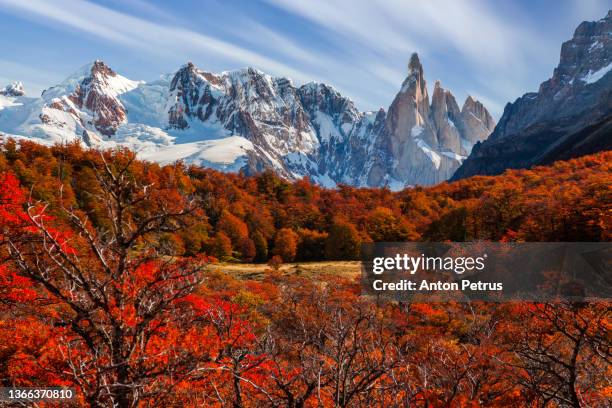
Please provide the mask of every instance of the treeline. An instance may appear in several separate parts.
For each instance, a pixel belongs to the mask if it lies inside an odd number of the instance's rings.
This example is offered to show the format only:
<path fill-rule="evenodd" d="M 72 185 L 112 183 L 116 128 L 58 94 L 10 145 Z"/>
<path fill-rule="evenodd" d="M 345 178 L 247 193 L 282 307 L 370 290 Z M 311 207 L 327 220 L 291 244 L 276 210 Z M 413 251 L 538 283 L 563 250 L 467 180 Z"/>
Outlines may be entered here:
<path fill-rule="evenodd" d="M 477 240 L 508 241 L 601 241 L 611 239 L 612 194 L 610 181 L 612 153 L 608 152 L 530 170 L 509 171 L 498 177 L 477 177 L 427 188 L 419 187 L 394 193 L 386 189 L 368 189 L 343 186 L 330 190 L 313 185 L 307 179 L 290 183 L 269 172 L 253 177 L 222 173 L 209 169 L 179 163 L 167 166 L 136 160 L 131 152 L 125 151 L 101 153 L 81 148 L 78 144 L 58 145 L 49 148 L 35 143 L 7 141 L 0 152 L 0 172 L 14 172 L 22 185 L 30 190 L 33 199 L 75 208 L 86 213 L 98 229 L 105 229 L 105 205 L 95 190 L 96 168 L 116 157 L 133 161 L 126 176 L 153 185 L 176 181 L 181 194 L 187 193 L 199 203 L 198 221 L 187 229 L 163 234 L 158 240 L 158 249 L 162 254 L 191 256 L 201 253 L 212 255 L 219 259 L 249 262 L 265 262 L 277 254 L 284 262 L 295 261 L 342 260 L 358 259 L 360 243 L 372 241 L 462 241 Z"/>

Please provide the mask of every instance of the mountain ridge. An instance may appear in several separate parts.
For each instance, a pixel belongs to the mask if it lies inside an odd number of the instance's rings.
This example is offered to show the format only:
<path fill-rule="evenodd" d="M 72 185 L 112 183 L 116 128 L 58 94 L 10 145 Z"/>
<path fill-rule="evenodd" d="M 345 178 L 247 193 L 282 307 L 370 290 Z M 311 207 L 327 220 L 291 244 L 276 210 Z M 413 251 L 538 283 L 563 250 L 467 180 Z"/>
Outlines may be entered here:
<path fill-rule="evenodd" d="M 599 151 L 612 149 L 612 139 L 607 131 L 612 117 L 612 30 L 612 9 L 605 17 L 597 21 L 581 23 L 576 29 L 572 38 L 562 44 L 558 66 L 554 70 L 552 76 L 541 84 L 537 92 L 526 93 L 512 103 L 507 104 L 496 128 L 487 140 L 474 146 L 472 153 L 451 178 L 455 180 L 479 174 L 492 175 L 499 174 L 509 168 L 525 168 L 562 159 L 567 159 Z"/>
<path fill-rule="evenodd" d="M 151 82 L 133 81 L 118 74 L 99 59 L 87 65 L 61 83 L 44 91 L 40 98 L 12 97 L 11 103 L 0 104 L 0 131 L 19 137 L 28 137 L 48 143 L 78 140 L 97 148 L 125 146 L 135 150 L 143 158 L 164 162 L 179 160 L 210 166 L 226 171 L 244 171 L 251 174 L 271 168 L 287 180 L 308 176 L 316 183 L 330 187 L 340 184 L 381 187 L 386 186 L 397 189 L 416 184 L 431 184 L 448 178 L 468 153 L 473 141 L 483 139 L 492 129 L 492 119 L 484 107 L 467 97 L 462 110 L 473 109 L 472 116 L 483 115 L 485 126 L 469 122 L 449 91 L 443 89 L 438 81 L 434 94 L 443 92 L 445 100 L 430 104 L 421 63 L 415 53 L 410 59 L 408 75 L 395 99 L 410 100 L 415 89 L 410 87 L 411 75 L 419 77 L 423 99 L 413 107 L 421 117 L 408 128 L 394 129 L 398 117 L 390 117 L 384 109 L 374 112 L 360 112 L 352 101 L 328 84 L 311 82 L 296 87 L 290 79 L 272 76 L 253 68 L 215 73 L 203 71 L 189 61 L 173 73 Z M 413 137 L 421 124 L 427 132 L 421 139 Z M 409 105 L 400 115 L 412 115 Z M 436 119 L 429 115 L 430 110 L 436 113 Z M 411 162 L 401 162 L 407 156 Z"/>

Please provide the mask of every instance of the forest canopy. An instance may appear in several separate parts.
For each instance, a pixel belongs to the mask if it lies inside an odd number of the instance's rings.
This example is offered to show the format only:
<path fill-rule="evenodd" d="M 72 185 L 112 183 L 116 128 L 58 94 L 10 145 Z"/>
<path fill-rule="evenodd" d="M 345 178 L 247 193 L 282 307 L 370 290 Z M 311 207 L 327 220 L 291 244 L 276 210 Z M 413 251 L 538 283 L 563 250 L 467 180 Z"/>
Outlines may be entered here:
<path fill-rule="evenodd" d="M 429 241 L 606 241 L 611 239 L 612 188 L 610 182 L 612 151 L 529 170 L 510 170 L 497 177 L 476 177 L 452 183 L 443 183 L 433 187 L 417 187 L 395 192 L 385 189 L 374 189 L 340 186 L 336 189 L 325 189 L 313 184 L 307 179 L 289 183 L 269 171 L 253 177 L 222 173 L 209 169 L 179 163 L 163 166 L 138 160 L 127 150 L 101 152 L 84 149 L 79 144 L 57 145 L 49 148 L 32 142 L 7 141 L 0 152 L 0 171 L 13 173 L 34 199 L 49 203 L 58 216 L 57 205 L 72 206 L 88 214 L 96 228 L 106 228 L 108 220 L 95 188 L 95 168 L 104 161 L 131 160 L 129 176 L 151 185 L 175 182 L 174 188 L 196 200 L 201 211 L 197 221 L 187 229 L 165 234 L 158 238 L 159 250 L 170 255 L 192 255 L 203 253 L 228 261 L 264 262 L 277 255 L 285 262 L 358 259 L 360 242 Z"/>

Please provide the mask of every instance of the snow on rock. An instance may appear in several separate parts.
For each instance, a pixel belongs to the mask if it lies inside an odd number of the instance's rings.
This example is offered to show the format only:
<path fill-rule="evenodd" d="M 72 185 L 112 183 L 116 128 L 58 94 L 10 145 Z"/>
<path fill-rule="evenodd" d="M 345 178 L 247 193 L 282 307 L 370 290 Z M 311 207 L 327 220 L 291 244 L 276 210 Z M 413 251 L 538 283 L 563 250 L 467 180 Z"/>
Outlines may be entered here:
<path fill-rule="evenodd" d="M 338 185 L 337 184 L 329 175 L 325 174 L 320 174 L 322 175 L 316 175 L 311 178 L 315 183 L 323 187 L 328 188 L 334 188 Z"/>
<path fill-rule="evenodd" d="M 425 130 L 423 126 L 416 125 L 418 126 L 414 126 L 411 130 L 411 135 L 413 138 L 417 138 L 423 134 L 424 130 Z"/>
<path fill-rule="evenodd" d="M 580 79 L 584 82 L 588 84 L 591 84 L 596 82 L 603 78 L 606 74 L 612 70 L 612 61 L 605 66 L 595 71 L 591 70 L 583 77 Z"/>
<path fill-rule="evenodd" d="M 463 156 L 451 151 L 442 151 L 441 154 L 452 159 L 456 161 L 461 162 L 467 157 L 465 156 Z"/>
<path fill-rule="evenodd" d="M 436 169 L 439 169 L 440 167 L 441 162 L 441 158 L 439 154 L 426 143 L 426 142 L 419 138 L 415 138 L 415 140 L 418 146 L 429 158 L 432 162 Z"/>
<path fill-rule="evenodd" d="M 25 95 L 23 84 L 20 82 L 13 82 L 0 90 L 0 110 L 10 107 L 23 105 L 28 99 Z"/>
<path fill-rule="evenodd" d="M 406 186 L 404 182 L 398 180 L 393 178 L 392 177 L 389 181 L 388 179 L 386 186 L 392 191 L 400 191 L 407 187 Z"/>
<path fill-rule="evenodd" d="M 332 120 L 329 116 L 319 111 L 316 111 L 314 119 L 314 123 L 321 141 L 328 142 L 333 139 L 338 139 L 339 141 L 342 137 L 339 130 L 335 125 Z M 341 127 L 342 131 L 344 129 Z"/>

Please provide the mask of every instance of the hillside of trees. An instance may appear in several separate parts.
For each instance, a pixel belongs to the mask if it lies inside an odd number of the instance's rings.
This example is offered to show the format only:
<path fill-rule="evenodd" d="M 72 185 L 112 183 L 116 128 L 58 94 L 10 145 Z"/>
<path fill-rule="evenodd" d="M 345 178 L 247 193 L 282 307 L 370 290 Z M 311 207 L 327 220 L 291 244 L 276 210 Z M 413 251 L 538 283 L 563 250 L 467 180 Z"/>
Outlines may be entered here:
<path fill-rule="evenodd" d="M 188 228 L 159 236 L 159 250 L 170 255 L 192 255 L 203 253 L 225 260 L 264 262 L 278 254 L 285 262 L 358 259 L 359 243 L 373 241 L 464 241 L 477 240 L 508 241 L 610 241 L 612 201 L 611 183 L 612 153 L 608 152 L 530 170 L 509 171 L 498 177 L 477 177 L 427 188 L 418 187 L 395 193 L 385 189 L 361 189 L 345 186 L 332 190 L 316 186 L 305 180 L 292 183 L 282 180 L 270 172 L 254 177 L 221 173 L 208 169 L 180 164 L 165 166 L 137 161 L 128 150 L 105 154 L 107 161 L 120 160 L 131 163 L 125 176 L 153 186 L 174 183 L 176 190 L 172 194 L 187 194 L 198 203 L 195 223 Z M 106 228 L 104 216 L 105 204 L 96 190 L 96 168 L 103 165 L 103 157 L 97 152 L 82 149 L 78 144 L 48 148 L 34 143 L 8 141 L 0 152 L 0 171 L 14 174 L 33 199 L 51 203 L 50 210 L 61 219 L 64 215 L 56 210 L 60 204 L 86 213 L 95 228 Z"/>
<path fill-rule="evenodd" d="M 610 303 L 387 303 L 360 295 L 359 282 L 327 274 L 311 279 L 270 268 L 262 279 L 239 278 L 210 267 L 218 260 L 235 261 L 357 259 L 360 242 L 417 240 L 610 241 L 612 214 L 612 151 L 531 170 L 512 171 L 498 177 L 478 177 L 434 187 L 409 189 L 401 192 L 343 187 L 331 191 L 311 185 L 307 180 L 289 183 L 267 173 L 253 178 L 182 165 L 164 166 L 138 161 L 130 151 L 96 152 L 73 145 L 49 147 L 8 141 L 0 151 L 0 381 L 3 386 L 62 386 L 75 388 L 77 397 L 61 406 L 118 407 L 499 407 L 607 407 L 612 396 Z"/>

